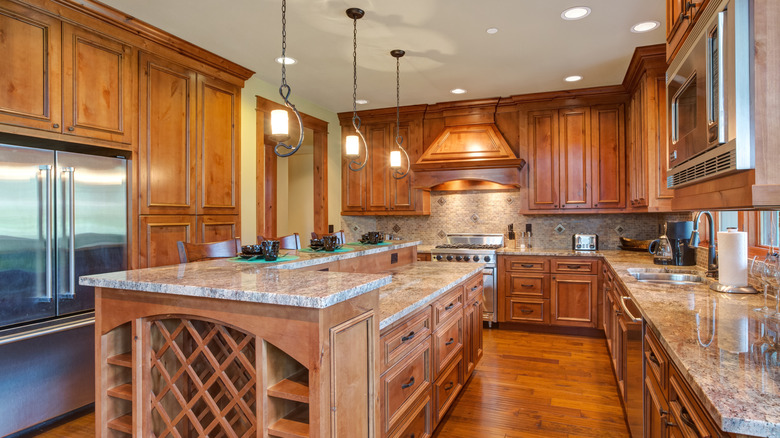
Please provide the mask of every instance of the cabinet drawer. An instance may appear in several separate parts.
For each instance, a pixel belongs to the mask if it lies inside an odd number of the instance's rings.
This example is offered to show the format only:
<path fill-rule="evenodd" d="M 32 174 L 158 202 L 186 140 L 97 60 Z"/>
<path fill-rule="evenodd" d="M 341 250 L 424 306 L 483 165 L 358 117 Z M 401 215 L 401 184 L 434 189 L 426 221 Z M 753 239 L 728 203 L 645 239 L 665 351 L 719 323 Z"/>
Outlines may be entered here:
<path fill-rule="evenodd" d="M 552 273 L 570 273 L 593 274 L 598 274 L 598 260 L 584 260 L 581 258 L 556 258 L 552 260 Z"/>
<path fill-rule="evenodd" d="M 435 384 L 433 389 L 435 405 L 436 425 L 443 418 L 450 406 L 462 388 L 463 384 L 463 364 L 462 357 L 459 357 L 445 370 Z"/>
<path fill-rule="evenodd" d="M 430 437 L 433 430 L 431 413 L 432 409 L 432 400 L 430 394 L 422 399 L 415 407 L 411 409 L 409 414 L 400 421 L 398 427 L 395 431 L 388 435 L 389 438 L 426 438 Z"/>
<path fill-rule="evenodd" d="M 504 257 L 504 268 L 506 271 L 527 272 L 549 272 L 549 259 L 534 257 Z"/>
<path fill-rule="evenodd" d="M 463 287 L 459 286 L 447 293 L 439 299 L 433 304 L 433 315 L 434 319 L 433 330 L 437 330 L 439 326 L 447 320 L 455 315 L 462 315 L 463 299 Z"/>
<path fill-rule="evenodd" d="M 684 437 L 697 438 L 712 438 L 720 436 L 717 427 L 713 425 L 708 414 L 701 408 L 689 389 L 687 385 L 674 367 L 671 367 L 670 371 L 669 386 L 669 410 L 674 423 L 676 424 Z"/>
<path fill-rule="evenodd" d="M 528 299 L 508 298 L 506 301 L 506 321 L 522 322 L 549 323 L 549 313 L 547 309 L 549 300 L 539 299 Z"/>
<path fill-rule="evenodd" d="M 644 356 L 647 370 L 647 374 L 653 376 L 665 394 L 668 390 L 668 384 L 669 360 L 659 342 L 650 329 L 646 326 L 644 338 Z"/>
<path fill-rule="evenodd" d="M 549 274 L 543 274 L 517 273 L 507 272 L 505 279 L 506 297 L 515 296 L 522 296 L 534 298 L 549 298 Z"/>
<path fill-rule="evenodd" d="M 380 372 L 383 373 L 395 364 L 417 345 L 428 337 L 431 332 L 431 310 L 430 306 L 426 306 L 424 310 L 410 316 L 399 322 L 395 327 L 388 330 L 381 334 L 380 341 L 381 368 Z"/>
<path fill-rule="evenodd" d="M 431 356 L 430 343 L 425 342 L 419 345 L 407 356 L 381 377 L 382 421 L 382 426 L 384 433 L 392 430 L 411 408 L 417 398 L 428 391 L 432 383 L 430 362 Z"/>
<path fill-rule="evenodd" d="M 483 286 L 483 281 L 482 274 L 479 274 L 467 281 L 465 285 L 465 289 L 466 297 L 465 302 L 470 302 L 476 298 L 482 296 Z"/>
<path fill-rule="evenodd" d="M 462 312 L 458 316 L 451 319 L 444 325 L 435 331 L 433 335 L 434 361 L 434 373 L 437 377 L 440 373 L 454 357 L 460 354 L 463 344 L 463 317 Z"/>

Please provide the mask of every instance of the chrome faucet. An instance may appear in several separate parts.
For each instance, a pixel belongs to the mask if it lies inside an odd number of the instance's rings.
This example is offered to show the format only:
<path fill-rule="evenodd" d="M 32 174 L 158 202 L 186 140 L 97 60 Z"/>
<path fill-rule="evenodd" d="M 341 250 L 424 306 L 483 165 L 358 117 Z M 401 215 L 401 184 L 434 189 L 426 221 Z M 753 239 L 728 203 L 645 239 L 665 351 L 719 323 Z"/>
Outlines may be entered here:
<path fill-rule="evenodd" d="M 708 235 L 710 236 L 710 244 L 708 253 L 707 270 L 707 276 L 715 278 L 718 272 L 717 258 L 715 248 L 714 220 L 712 214 L 708 211 L 698 211 L 693 220 L 694 227 L 690 237 L 689 247 L 698 248 L 700 242 L 699 227 L 699 222 L 702 215 L 706 215 L 708 217 L 709 221 Z"/>

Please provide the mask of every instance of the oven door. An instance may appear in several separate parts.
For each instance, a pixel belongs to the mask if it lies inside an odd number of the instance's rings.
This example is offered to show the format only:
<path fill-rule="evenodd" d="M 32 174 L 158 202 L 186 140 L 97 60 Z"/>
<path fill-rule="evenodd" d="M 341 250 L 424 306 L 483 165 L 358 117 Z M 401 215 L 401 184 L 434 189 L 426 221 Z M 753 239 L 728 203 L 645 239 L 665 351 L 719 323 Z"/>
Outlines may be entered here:
<path fill-rule="evenodd" d="M 723 60 L 723 38 L 726 22 L 726 11 L 718 14 L 699 36 L 676 71 L 667 77 L 667 90 L 670 146 L 669 167 L 673 168 L 711 148 L 725 143 L 725 118 Z"/>
<path fill-rule="evenodd" d="M 497 294 L 496 286 L 495 267 L 489 266 L 483 267 L 483 321 L 486 321 L 492 324 L 492 322 L 497 322 L 496 307 L 496 292 Z"/>

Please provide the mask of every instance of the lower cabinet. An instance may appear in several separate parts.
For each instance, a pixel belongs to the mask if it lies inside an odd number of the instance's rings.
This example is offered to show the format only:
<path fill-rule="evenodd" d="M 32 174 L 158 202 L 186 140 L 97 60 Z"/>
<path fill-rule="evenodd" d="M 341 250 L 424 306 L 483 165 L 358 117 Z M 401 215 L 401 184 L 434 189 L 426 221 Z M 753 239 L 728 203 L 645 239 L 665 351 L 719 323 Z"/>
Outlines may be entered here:
<path fill-rule="evenodd" d="M 482 300 L 473 300 L 464 307 L 464 347 L 463 352 L 464 360 L 465 380 L 467 381 L 473 372 L 477 364 L 481 359 L 483 355 L 483 331 L 482 304 Z"/>
<path fill-rule="evenodd" d="M 228 240 L 239 236 L 239 215 L 141 215 L 139 219 L 139 268 L 145 268 L 178 264 L 179 260 L 177 245 L 178 240 L 189 243 L 203 243 Z"/>
<path fill-rule="evenodd" d="M 551 315 L 550 324 L 557 325 L 587 327 L 595 328 L 597 323 L 597 315 L 596 308 L 598 284 L 598 277 L 594 275 L 566 274 L 556 274 L 551 277 Z"/>
<path fill-rule="evenodd" d="M 434 384 L 434 404 L 435 408 L 434 413 L 434 423 L 437 424 L 441 421 L 465 383 L 462 356 L 458 356 L 441 374 Z"/>
<path fill-rule="evenodd" d="M 397 431 L 388 436 L 391 438 L 427 438 L 431 436 L 433 431 L 432 416 L 432 401 L 429 394 L 421 400 L 400 423 Z"/>

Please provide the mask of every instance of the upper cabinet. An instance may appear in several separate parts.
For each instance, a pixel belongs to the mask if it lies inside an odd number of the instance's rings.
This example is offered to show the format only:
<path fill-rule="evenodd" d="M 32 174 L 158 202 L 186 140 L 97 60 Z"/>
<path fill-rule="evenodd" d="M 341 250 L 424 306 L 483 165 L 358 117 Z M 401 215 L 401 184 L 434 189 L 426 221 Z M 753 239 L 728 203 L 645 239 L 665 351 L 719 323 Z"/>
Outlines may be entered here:
<path fill-rule="evenodd" d="M 676 55 L 685 39 L 688 35 L 710 0 L 666 0 L 666 59 L 669 60 Z"/>

